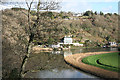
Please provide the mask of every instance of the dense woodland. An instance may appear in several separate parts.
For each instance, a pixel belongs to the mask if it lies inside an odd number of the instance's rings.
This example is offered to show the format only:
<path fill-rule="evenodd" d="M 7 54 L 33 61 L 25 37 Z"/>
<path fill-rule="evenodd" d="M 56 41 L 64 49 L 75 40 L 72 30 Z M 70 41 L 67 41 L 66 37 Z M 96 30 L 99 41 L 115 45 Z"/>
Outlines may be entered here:
<path fill-rule="evenodd" d="M 86 44 L 86 46 L 90 46 L 95 47 L 102 46 L 108 42 L 110 41 L 120 42 L 120 41 L 118 41 L 118 16 L 115 12 L 115 14 L 107 13 L 109 14 L 104 14 L 101 12 L 98 14 L 97 12 L 87 11 L 82 15 L 84 16 L 73 16 L 73 13 L 71 12 L 63 12 L 57 13 L 59 12 L 55 12 L 45 11 L 47 12 L 42 11 L 40 12 L 39 13 L 39 24 L 37 28 L 36 28 L 32 28 L 32 30 L 35 34 L 33 39 L 34 45 L 40 44 L 47 45 L 52 44 L 56 44 L 57 42 L 61 42 L 61 39 L 66 35 L 72 35 L 74 42 L 77 42 Z M 2 28 L 3 26 L 2 33 L 2 40 L 3 48 L 2 46 L 3 52 L 3 75 L 4 77 L 8 77 L 8 72 L 10 76 L 11 75 L 17 75 L 12 73 L 12 71 L 14 71 L 13 73 L 18 73 L 22 63 L 23 58 L 26 54 L 27 46 L 28 46 L 29 36 L 26 32 L 29 33 L 28 27 L 28 23 L 27 10 L 24 9 L 23 8 L 21 12 L 21 8 L 17 9 L 15 8 L 11 8 L 13 9 L 7 9 L 2 11 Z M 30 25 L 33 27 L 35 26 L 36 20 L 37 18 L 36 11 L 31 11 L 30 14 Z"/>

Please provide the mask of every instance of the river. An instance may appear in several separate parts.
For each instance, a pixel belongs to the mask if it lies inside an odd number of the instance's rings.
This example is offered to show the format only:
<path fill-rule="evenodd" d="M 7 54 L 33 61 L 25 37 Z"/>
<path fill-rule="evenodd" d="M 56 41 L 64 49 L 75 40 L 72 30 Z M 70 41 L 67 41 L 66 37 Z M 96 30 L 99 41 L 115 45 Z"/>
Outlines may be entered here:
<path fill-rule="evenodd" d="M 64 58 L 64 56 L 66 56 L 78 53 L 92 52 L 105 51 L 117 51 L 117 48 L 75 48 L 77 49 L 73 49 L 64 51 L 56 51 L 47 53 L 43 53 L 35 54 L 33 53 L 30 57 L 29 61 L 26 67 L 26 70 L 31 70 L 26 74 L 25 78 L 96 78 L 100 79 L 99 78 L 95 76 L 84 72 L 74 68 L 65 63 Z"/>

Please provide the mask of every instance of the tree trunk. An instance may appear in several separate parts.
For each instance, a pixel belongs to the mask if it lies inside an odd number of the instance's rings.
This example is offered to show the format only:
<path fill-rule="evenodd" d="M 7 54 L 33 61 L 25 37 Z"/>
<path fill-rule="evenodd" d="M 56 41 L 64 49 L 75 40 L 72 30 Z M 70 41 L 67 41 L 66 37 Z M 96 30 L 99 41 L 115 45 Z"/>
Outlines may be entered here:
<path fill-rule="evenodd" d="M 22 62 L 20 74 L 20 76 L 22 79 L 25 75 L 25 67 L 27 63 L 29 57 L 33 46 L 33 43 L 31 41 L 28 46 L 28 49 L 27 53 L 24 58 Z"/>

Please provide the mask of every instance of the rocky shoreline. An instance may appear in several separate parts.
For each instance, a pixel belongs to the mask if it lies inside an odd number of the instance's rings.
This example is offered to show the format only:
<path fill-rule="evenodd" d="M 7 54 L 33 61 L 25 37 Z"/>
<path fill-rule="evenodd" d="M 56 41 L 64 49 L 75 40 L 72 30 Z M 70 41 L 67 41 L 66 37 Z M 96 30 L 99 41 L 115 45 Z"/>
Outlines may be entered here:
<path fill-rule="evenodd" d="M 116 51 L 111 51 L 109 52 L 91 52 L 85 53 L 75 54 L 64 57 L 64 59 L 65 61 L 73 66 L 74 66 L 79 69 L 91 74 L 95 75 L 102 78 L 119 78 L 119 76 L 120 74 L 116 72 L 110 71 L 97 67 L 83 63 L 82 60 L 84 58 L 91 55 L 97 55 L 98 54 L 111 53 Z"/>

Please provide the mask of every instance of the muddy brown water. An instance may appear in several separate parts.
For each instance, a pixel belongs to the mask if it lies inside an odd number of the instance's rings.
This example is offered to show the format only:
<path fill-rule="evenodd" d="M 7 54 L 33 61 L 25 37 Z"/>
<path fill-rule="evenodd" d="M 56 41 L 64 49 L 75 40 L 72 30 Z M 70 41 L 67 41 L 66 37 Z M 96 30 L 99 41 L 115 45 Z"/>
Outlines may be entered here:
<path fill-rule="evenodd" d="M 95 78 L 99 79 L 99 77 L 86 73 L 72 67 L 65 63 L 64 58 L 64 56 L 66 56 L 78 53 L 94 52 L 105 51 L 117 51 L 117 48 L 75 48 L 77 49 L 73 49 L 64 51 L 57 51 L 46 53 L 42 52 L 38 54 L 33 54 L 35 53 L 31 54 L 31 55 L 28 61 L 30 62 L 27 63 L 26 70 L 28 71 L 25 77 L 26 78 Z"/>

